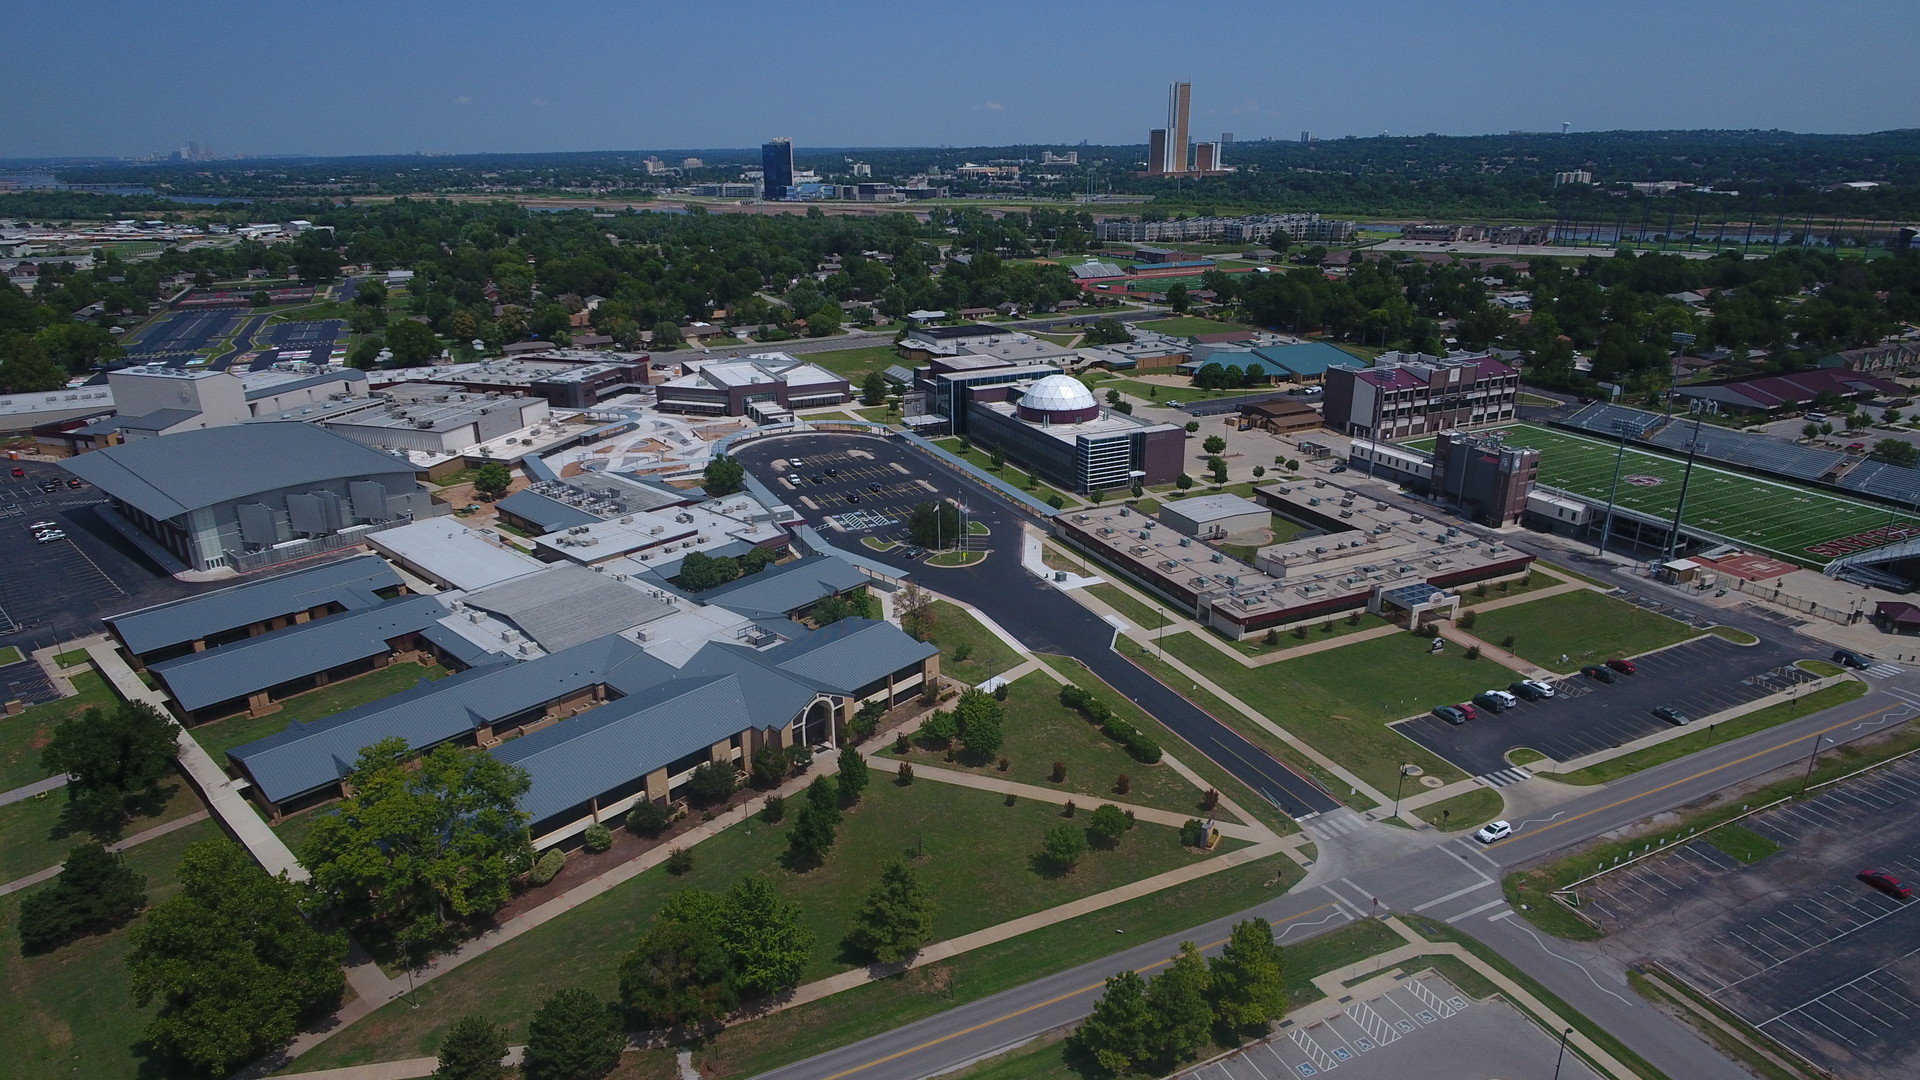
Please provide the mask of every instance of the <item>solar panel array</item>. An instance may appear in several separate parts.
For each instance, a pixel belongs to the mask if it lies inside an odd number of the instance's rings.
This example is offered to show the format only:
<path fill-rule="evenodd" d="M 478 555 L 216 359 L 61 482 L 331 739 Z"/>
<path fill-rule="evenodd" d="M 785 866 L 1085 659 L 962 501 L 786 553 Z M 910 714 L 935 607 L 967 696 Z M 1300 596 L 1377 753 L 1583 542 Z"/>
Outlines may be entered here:
<path fill-rule="evenodd" d="M 1703 423 L 1698 426 L 1698 454 L 1703 457 L 1753 469 L 1817 482 L 1848 456 L 1838 451 L 1817 449 L 1765 436 L 1719 428 Z M 1647 442 L 1683 453 L 1696 438 L 1695 425 L 1688 421 L 1677 420 Z"/>
<path fill-rule="evenodd" d="M 1881 462 L 1869 460 L 1862 462 L 1836 481 L 1839 487 L 1908 503 L 1920 501 L 1920 469 L 1897 466 Z"/>
<path fill-rule="evenodd" d="M 1587 405 L 1562 423 L 1567 426 L 1577 428 L 1617 439 L 1623 430 L 1632 439 L 1646 439 L 1648 433 L 1670 418 L 1661 414 L 1601 403 Z"/>

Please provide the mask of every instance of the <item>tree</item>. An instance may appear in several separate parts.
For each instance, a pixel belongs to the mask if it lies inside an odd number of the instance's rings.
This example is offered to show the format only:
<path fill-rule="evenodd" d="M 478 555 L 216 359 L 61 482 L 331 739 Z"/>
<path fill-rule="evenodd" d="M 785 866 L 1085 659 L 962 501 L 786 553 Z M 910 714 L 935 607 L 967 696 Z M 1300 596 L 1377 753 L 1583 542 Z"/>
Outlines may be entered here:
<path fill-rule="evenodd" d="M 442 1080 L 506 1080 L 508 1069 L 502 1062 L 508 1050 L 505 1031 L 483 1016 L 469 1014 L 462 1017 L 448 1031 L 441 1043 L 438 1055 L 438 1066 L 433 1076 Z"/>
<path fill-rule="evenodd" d="M 1189 310 L 1191 303 L 1187 286 L 1183 283 L 1175 283 L 1166 291 L 1165 300 L 1175 314 L 1184 314 Z"/>
<path fill-rule="evenodd" d="M 687 784 L 687 795 L 695 804 L 710 805 L 723 801 L 734 793 L 737 788 L 737 771 L 731 763 L 715 762 L 704 762 L 695 769 Z"/>
<path fill-rule="evenodd" d="M 622 962 L 619 971 L 620 997 L 635 1024 L 644 1028 L 671 1028 L 719 1019 L 738 1006 L 738 995 L 732 980 L 730 958 L 715 926 L 699 920 L 669 918 L 663 911 Z"/>
<path fill-rule="evenodd" d="M 451 924 L 484 916 L 498 909 L 511 895 L 511 881 L 533 861 L 526 829 L 528 815 L 517 806 L 531 785 L 525 770 L 478 751 L 443 743 L 411 762 L 405 741 L 394 736 L 363 749 L 346 784 L 352 792 L 337 811 L 319 818 L 301 853 L 316 893 L 347 917 L 378 922 L 404 942 L 427 945 L 444 936 Z"/>
<path fill-rule="evenodd" d="M 1215 1012 L 1221 1022 L 1237 1030 L 1263 1025 L 1284 1015 L 1287 1003 L 1283 951 L 1274 939 L 1271 926 L 1265 919 L 1257 917 L 1235 924 L 1219 956 L 1210 961 Z"/>
<path fill-rule="evenodd" d="M 957 700 L 954 711 L 959 736 L 968 753 L 980 759 L 991 758 L 1001 747 L 1004 737 L 1004 706 L 991 695 L 976 688 L 968 688 Z"/>
<path fill-rule="evenodd" d="M 951 502 L 941 500 L 917 505 L 909 514 L 908 531 L 915 544 L 928 548 L 941 549 L 953 546 L 961 539 L 962 530 L 960 510 Z"/>
<path fill-rule="evenodd" d="M 645 836 L 657 836 L 671 821 L 671 813 L 668 808 L 649 799 L 644 799 L 635 804 L 628 813 L 626 823 L 630 830 Z"/>
<path fill-rule="evenodd" d="M 69 802 L 78 817 L 97 835 L 112 836 L 134 808 L 157 804 L 162 797 L 159 780 L 166 775 L 177 747 L 178 726 L 151 706 L 141 702 L 123 701 L 108 710 L 89 708 L 80 717 L 58 724 L 41 754 L 41 764 L 48 772 L 70 776 L 67 788 Z"/>
<path fill-rule="evenodd" d="M 800 976 L 813 956 L 814 936 L 804 923 L 798 903 L 782 897 L 766 877 L 751 873 L 737 881 L 726 895 L 720 936 L 733 965 L 735 984 L 744 998 L 777 994 L 798 985 Z"/>
<path fill-rule="evenodd" d="M 678 346 L 683 343 L 683 336 L 678 326 L 670 320 L 662 320 L 654 324 L 650 343 L 653 347 L 663 349 L 670 349 Z"/>
<path fill-rule="evenodd" d="M 0 333 L 0 394 L 22 394 L 58 390 L 65 387 L 70 373 L 46 355 L 42 348 L 22 332 Z"/>
<path fill-rule="evenodd" d="M 868 371 L 862 382 L 862 403 L 867 406 L 878 406 L 884 402 L 887 394 L 888 382 L 884 374 L 878 370 Z"/>
<path fill-rule="evenodd" d="M 896 607 L 901 628 L 916 640 L 925 641 L 930 639 L 936 627 L 936 614 L 933 596 L 910 581 L 901 592 Z"/>
<path fill-rule="evenodd" d="M 1087 328 L 1082 339 L 1083 345 L 1092 346 L 1129 343 L 1132 339 L 1130 333 L 1124 324 L 1113 318 L 1102 318 Z"/>
<path fill-rule="evenodd" d="M 676 579 L 681 586 L 691 592 L 703 591 L 735 580 L 741 576 L 739 563 L 729 556 L 711 556 L 699 551 L 689 552 L 683 559 Z"/>
<path fill-rule="evenodd" d="M 749 771 L 751 781 L 755 787 L 766 790 L 777 786 L 789 773 L 790 765 L 782 747 L 769 741 L 753 754 Z"/>
<path fill-rule="evenodd" d="M 370 334 L 358 339 L 349 353 L 347 361 L 350 367 L 369 371 L 377 366 L 380 352 L 386 348 L 384 335 Z"/>
<path fill-rule="evenodd" d="M 394 363 L 401 367 L 415 367 L 428 365 L 440 351 L 439 339 L 428 326 L 410 319 L 401 319 L 387 326 L 385 336 L 386 348 L 391 351 Z"/>
<path fill-rule="evenodd" d="M 388 302 L 389 292 L 385 284 L 376 280 L 367 279 L 357 282 L 353 303 L 364 307 L 373 308 L 383 308 Z"/>
<path fill-rule="evenodd" d="M 1157 1024 L 1147 1000 L 1148 985 L 1135 971 L 1127 970 L 1107 978 L 1103 995 L 1072 1037 L 1082 1051 L 1092 1056 L 1101 1067 L 1116 1075 L 1124 1075 L 1150 1060 L 1155 1050 Z"/>
<path fill-rule="evenodd" d="M 520 1074 L 523 1080 L 598 1080 L 611 1074 L 618 1067 L 621 1054 L 626 1045 L 626 1036 L 612 1009 L 586 989 L 576 987 L 564 989 L 547 998 L 529 1020 L 527 1042 Z"/>
<path fill-rule="evenodd" d="M 836 817 L 808 802 L 803 805 L 795 817 L 789 833 L 789 855 L 801 865 L 817 865 L 823 862 L 836 838 Z"/>
<path fill-rule="evenodd" d="M 1187 421 L 1183 428 L 1190 434 L 1199 432 L 1200 427 L 1199 421 Z"/>
<path fill-rule="evenodd" d="M 73 847 L 54 882 L 21 897 L 18 924 L 23 955 L 53 949 L 83 935 L 101 932 L 122 925 L 146 904 L 145 878 L 128 868 L 120 857 L 96 842 Z"/>
<path fill-rule="evenodd" d="M 1215 1014 L 1208 998 L 1211 982 L 1208 966 L 1192 942 L 1182 942 L 1178 958 L 1148 985 L 1145 1001 L 1155 1020 L 1157 1050 L 1163 1059 L 1185 1060 L 1208 1043 Z"/>
<path fill-rule="evenodd" d="M 880 878 L 853 919 L 846 936 L 848 946 L 884 964 L 893 964 L 906 960 L 931 939 L 936 908 L 932 897 L 913 869 L 903 861 L 895 858 L 883 869 Z"/>
<path fill-rule="evenodd" d="M 180 892 L 150 909 L 143 924 L 132 929 L 128 961 L 135 1004 L 143 1008 L 159 1000 L 160 1009 L 144 1033 L 162 1051 L 207 1072 L 223 1073 L 290 1039 L 303 1020 L 336 1007 L 346 987 L 340 962 L 346 951 L 344 935 L 316 932 L 301 915 L 302 888 L 283 877 L 269 877 L 238 845 L 222 838 L 194 844 L 185 850 L 178 873 Z"/>
<path fill-rule="evenodd" d="M 1184 473 L 1177 477 L 1175 482 L 1178 489 L 1184 491 L 1192 488 L 1195 482 L 1191 476 Z"/>
<path fill-rule="evenodd" d="M 513 479 L 511 470 L 506 464 L 499 462 L 487 462 L 476 471 L 473 483 L 476 491 L 493 498 L 503 495 L 511 485 Z"/>
<path fill-rule="evenodd" d="M 1133 822 L 1122 809 L 1112 804 L 1102 804 L 1092 813 L 1088 830 L 1103 847 L 1114 847 L 1127 830 L 1133 828 Z"/>
<path fill-rule="evenodd" d="M 1043 855 L 1058 871 L 1064 873 L 1072 870 L 1088 849 L 1083 830 L 1061 822 L 1049 828 L 1043 836 Z"/>
<path fill-rule="evenodd" d="M 997 445 L 990 449 L 990 465 L 993 470 L 998 471 L 1004 467 L 1005 463 L 1005 456 L 1003 448 Z"/>
<path fill-rule="evenodd" d="M 864 789 L 869 786 L 871 779 L 870 767 L 856 747 L 850 744 L 841 749 L 838 755 L 837 787 L 842 800 L 850 805 L 858 802 Z"/>
<path fill-rule="evenodd" d="M 1877 441 L 1871 453 L 1871 459 L 1910 468 L 1920 464 L 1920 448 L 1898 439 L 1887 438 Z"/>
<path fill-rule="evenodd" d="M 1218 455 L 1223 453 L 1226 448 L 1226 440 L 1221 436 L 1216 434 L 1207 436 L 1203 443 L 1203 451 L 1209 455 Z"/>
<path fill-rule="evenodd" d="M 805 320 L 807 336 L 816 338 L 830 336 L 840 331 L 840 318 L 837 310 L 831 311 L 823 308 L 809 315 Z"/>

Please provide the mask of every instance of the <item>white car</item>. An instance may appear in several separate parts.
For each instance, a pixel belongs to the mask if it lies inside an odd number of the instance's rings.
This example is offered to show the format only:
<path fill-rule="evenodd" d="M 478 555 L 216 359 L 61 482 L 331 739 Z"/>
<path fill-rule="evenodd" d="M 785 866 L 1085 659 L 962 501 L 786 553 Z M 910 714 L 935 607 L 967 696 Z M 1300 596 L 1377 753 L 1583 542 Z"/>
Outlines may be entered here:
<path fill-rule="evenodd" d="M 53 543 L 65 539 L 66 535 L 63 531 L 55 529 L 45 531 L 35 534 L 35 538 L 39 543 L 44 544 Z"/>
<path fill-rule="evenodd" d="M 1553 698 L 1556 693 L 1555 687 L 1551 684 L 1541 680 L 1533 679 L 1521 680 L 1543 699 Z"/>
<path fill-rule="evenodd" d="M 58 528 L 58 523 L 53 521 L 41 521 L 30 524 L 28 528 L 32 531 L 37 533 L 46 530 Z"/>
<path fill-rule="evenodd" d="M 1482 844 L 1491 844 L 1504 839 L 1512 835 L 1513 829 L 1510 823 L 1504 820 L 1496 820 L 1484 826 L 1474 834 L 1474 838 Z"/>

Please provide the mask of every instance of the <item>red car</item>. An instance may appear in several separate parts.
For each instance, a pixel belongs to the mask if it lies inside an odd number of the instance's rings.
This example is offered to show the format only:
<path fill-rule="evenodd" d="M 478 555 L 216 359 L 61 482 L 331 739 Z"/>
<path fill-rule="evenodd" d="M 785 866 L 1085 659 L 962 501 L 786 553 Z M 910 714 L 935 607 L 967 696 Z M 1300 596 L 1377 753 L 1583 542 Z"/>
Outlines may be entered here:
<path fill-rule="evenodd" d="M 1465 717 L 1469 721 L 1478 719 L 1478 713 L 1476 709 L 1472 704 L 1466 703 L 1459 703 L 1453 707 L 1460 710 Z"/>
<path fill-rule="evenodd" d="M 1632 661 L 1624 658 L 1617 658 L 1606 661 L 1606 666 L 1621 673 L 1628 674 L 1634 674 L 1638 671 Z"/>
<path fill-rule="evenodd" d="M 1912 889 L 1902 884 L 1900 880 L 1881 870 L 1867 869 L 1857 875 L 1858 880 L 1898 900 L 1905 900 L 1912 897 Z"/>
<path fill-rule="evenodd" d="M 12 469 L 11 475 L 16 478 L 20 478 L 26 475 L 24 468 L 16 467 Z"/>

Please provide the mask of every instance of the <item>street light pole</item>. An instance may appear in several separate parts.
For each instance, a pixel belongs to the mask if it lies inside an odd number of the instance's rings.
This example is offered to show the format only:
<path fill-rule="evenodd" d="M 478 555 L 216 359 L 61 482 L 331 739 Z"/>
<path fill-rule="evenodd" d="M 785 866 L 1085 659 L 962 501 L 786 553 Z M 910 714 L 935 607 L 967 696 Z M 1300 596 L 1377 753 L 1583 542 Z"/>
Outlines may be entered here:
<path fill-rule="evenodd" d="M 1556 1067 L 1554 1073 L 1554 1080 L 1558 1080 L 1564 1059 L 1567 1040 L 1573 1030 L 1570 1026 L 1562 1030 L 1560 1041 L 1559 1054 L 1556 1061 Z"/>
<path fill-rule="evenodd" d="M 1411 766 L 1403 763 L 1399 769 L 1394 806 L 1393 817 L 1397 818 L 1400 809 L 1401 795 L 1406 777 Z"/>
<path fill-rule="evenodd" d="M 1823 745 L 1833 741 L 1830 737 L 1821 736 L 1816 742 L 1809 759 L 1808 767 L 1804 776 L 1801 794 L 1805 793 L 1810 783 L 1811 773 L 1815 766 L 1818 754 Z"/>

